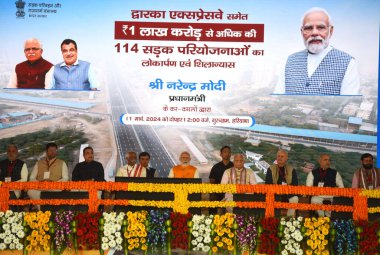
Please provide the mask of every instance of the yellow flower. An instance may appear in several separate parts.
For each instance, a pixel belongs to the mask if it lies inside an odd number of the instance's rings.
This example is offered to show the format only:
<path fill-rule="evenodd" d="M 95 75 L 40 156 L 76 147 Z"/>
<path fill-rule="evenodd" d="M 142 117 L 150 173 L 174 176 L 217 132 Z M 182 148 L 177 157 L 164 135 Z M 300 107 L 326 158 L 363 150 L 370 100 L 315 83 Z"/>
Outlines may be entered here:
<path fill-rule="evenodd" d="M 329 251 L 327 250 L 326 250 L 322 252 L 322 255 L 329 255 Z"/>
<path fill-rule="evenodd" d="M 227 247 L 228 251 L 232 251 L 234 248 L 234 246 L 230 245 L 228 246 Z"/>
<path fill-rule="evenodd" d="M 32 246 L 36 246 L 37 245 L 37 241 L 36 240 L 32 240 L 31 243 Z"/>
<path fill-rule="evenodd" d="M 218 248 L 215 246 L 212 247 L 212 252 L 215 253 L 219 252 L 218 251 Z"/>
<path fill-rule="evenodd" d="M 146 242 L 145 238 L 140 238 L 140 243 L 145 244 Z"/>
<path fill-rule="evenodd" d="M 230 232 L 228 235 L 229 238 L 233 238 L 234 237 L 234 233 Z"/>
<path fill-rule="evenodd" d="M 324 240 L 323 239 L 322 244 L 326 246 L 328 244 L 328 240 Z"/>
<path fill-rule="evenodd" d="M 325 248 L 326 247 L 322 244 L 319 244 L 318 247 L 319 250 L 323 251 Z"/>
<path fill-rule="evenodd" d="M 147 250 L 147 245 L 145 244 L 143 244 L 141 248 L 142 251 L 143 249 L 143 251 Z"/>
<path fill-rule="evenodd" d="M 307 245 L 311 247 L 314 243 L 313 240 L 309 239 L 307 241 Z"/>
<path fill-rule="evenodd" d="M 313 253 L 313 251 L 308 249 L 307 251 L 306 249 L 306 255 L 312 255 Z"/>
<path fill-rule="evenodd" d="M 217 235 L 214 239 L 215 242 L 218 242 L 220 239 L 219 235 L 218 237 Z"/>
<path fill-rule="evenodd" d="M 220 247 L 224 246 L 223 245 L 223 242 L 219 242 L 221 241 L 217 242 L 217 246 Z"/>
<path fill-rule="evenodd" d="M 50 249 L 49 245 L 44 245 L 43 248 L 45 251 L 49 251 Z"/>
<path fill-rule="evenodd" d="M 129 245 L 128 248 L 128 250 L 133 250 L 134 248 L 134 246 L 133 245 Z"/>

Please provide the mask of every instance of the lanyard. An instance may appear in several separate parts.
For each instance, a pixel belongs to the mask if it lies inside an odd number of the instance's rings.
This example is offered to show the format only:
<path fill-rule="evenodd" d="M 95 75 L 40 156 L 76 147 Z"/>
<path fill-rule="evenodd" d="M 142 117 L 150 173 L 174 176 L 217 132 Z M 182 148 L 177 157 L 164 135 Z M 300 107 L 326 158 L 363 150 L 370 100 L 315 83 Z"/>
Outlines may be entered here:
<path fill-rule="evenodd" d="M 16 161 L 11 162 L 10 160 L 7 166 L 7 177 L 13 176 L 12 175 L 13 171 L 16 163 Z"/>
<path fill-rule="evenodd" d="M 325 171 L 320 168 L 319 170 L 320 172 L 320 182 L 324 182 L 324 180 L 327 174 L 328 169 L 325 170 Z"/>
<path fill-rule="evenodd" d="M 46 160 L 48 168 L 48 172 L 49 171 L 51 166 L 55 163 L 56 159 L 56 157 L 50 164 L 48 159 L 46 159 Z"/>

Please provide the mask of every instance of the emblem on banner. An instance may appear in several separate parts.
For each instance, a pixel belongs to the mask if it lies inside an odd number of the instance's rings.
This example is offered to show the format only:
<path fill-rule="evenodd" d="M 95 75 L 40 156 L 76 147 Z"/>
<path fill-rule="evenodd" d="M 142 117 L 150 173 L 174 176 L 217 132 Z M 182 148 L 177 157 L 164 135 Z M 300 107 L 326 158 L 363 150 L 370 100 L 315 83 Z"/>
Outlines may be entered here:
<path fill-rule="evenodd" d="M 26 2 L 22 0 L 19 0 L 15 2 L 16 8 L 17 8 L 16 17 L 19 18 L 24 18 L 25 16 L 24 8 L 26 3 Z"/>

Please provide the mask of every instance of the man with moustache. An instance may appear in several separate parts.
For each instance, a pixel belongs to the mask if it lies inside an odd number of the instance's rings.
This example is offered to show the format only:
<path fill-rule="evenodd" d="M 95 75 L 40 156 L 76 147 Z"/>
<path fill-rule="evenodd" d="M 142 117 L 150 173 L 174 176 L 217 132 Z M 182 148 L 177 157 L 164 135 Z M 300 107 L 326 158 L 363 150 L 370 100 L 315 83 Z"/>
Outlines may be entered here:
<path fill-rule="evenodd" d="M 362 154 L 361 159 L 362 167 L 356 170 L 353 177 L 352 184 L 352 188 L 371 189 L 369 190 L 376 189 L 380 189 L 380 169 L 374 167 L 373 160 L 373 156 L 368 153 L 364 153 L 366 154 Z"/>
<path fill-rule="evenodd" d="M 92 147 L 89 146 L 83 149 L 83 153 L 84 159 L 85 161 L 77 163 L 73 171 L 72 176 L 72 181 L 85 181 L 89 180 L 98 181 L 105 181 L 104 176 L 104 169 L 101 163 L 97 161 L 94 160 L 94 151 Z"/>
<path fill-rule="evenodd" d="M 53 143 L 47 143 L 46 146 L 46 156 L 39 160 L 35 165 L 30 175 L 29 180 L 32 181 L 40 181 L 61 182 L 69 180 L 68 173 L 68 169 L 66 163 L 62 160 L 57 158 L 57 152 L 58 148 L 57 144 Z M 41 190 L 28 190 L 27 195 L 32 199 L 40 199 Z M 39 206 L 36 207 L 39 209 Z"/>
<path fill-rule="evenodd" d="M 191 160 L 190 153 L 186 151 L 183 151 L 180 155 L 179 159 L 180 163 L 180 165 L 174 166 L 170 171 L 168 177 L 171 178 L 199 178 L 199 173 L 196 167 L 189 164 Z"/>
<path fill-rule="evenodd" d="M 321 154 L 318 161 L 319 165 L 318 167 L 314 169 L 308 174 L 306 182 L 306 186 L 323 187 L 335 187 L 342 188 L 344 187 L 342 178 L 340 174 L 335 170 L 330 168 L 330 155 L 326 154 Z M 310 199 L 312 204 L 331 204 L 334 196 L 314 196 Z M 317 212 L 319 217 L 325 217 L 323 216 L 331 217 L 331 211 L 318 210 Z"/>
<path fill-rule="evenodd" d="M 23 62 L 16 65 L 15 71 L 12 75 L 7 87 L 8 88 L 33 89 L 45 89 L 45 77 L 46 75 L 53 65 L 49 62 L 42 58 L 43 49 L 41 42 L 37 39 L 33 38 L 25 41 L 24 48 L 24 53 L 27 60 Z"/>
<path fill-rule="evenodd" d="M 298 179 L 296 171 L 291 165 L 287 163 L 288 159 L 288 153 L 284 150 L 278 150 L 276 157 L 276 164 L 272 164 L 267 170 L 265 184 L 270 184 L 289 185 L 298 186 Z M 276 200 L 280 199 L 281 201 L 285 202 L 294 203 L 298 203 L 298 196 L 292 195 L 284 195 L 280 196 L 276 195 Z M 290 208 L 287 212 L 287 216 L 295 216 L 295 210 Z"/>
<path fill-rule="evenodd" d="M 16 145 L 14 144 L 9 144 L 7 148 L 7 158 L 4 160 L 0 162 L 0 181 L 5 182 L 26 182 L 28 178 L 28 170 L 26 164 L 21 160 L 17 158 L 18 156 L 18 149 Z M 14 195 L 18 198 L 20 197 L 21 193 L 19 190 L 15 190 Z M 11 194 L 11 198 L 13 196 L 12 192 Z"/>
<path fill-rule="evenodd" d="M 249 184 L 253 185 L 257 183 L 254 171 L 252 169 L 246 168 L 244 167 L 245 159 L 243 154 L 235 154 L 233 160 L 233 167 L 229 169 L 225 170 L 225 171 L 222 177 L 221 184 Z M 230 193 L 226 193 L 225 198 L 225 200 L 230 201 L 234 200 L 233 199 L 233 195 Z"/>
<path fill-rule="evenodd" d="M 99 85 L 97 80 L 92 66 L 89 62 L 78 60 L 77 51 L 77 45 L 75 41 L 71 39 L 65 39 L 61 44 L 61 50 L 64 61 L 58 64 L 51 68 L 46 77 L 46 89 L 77 90 L 99 90 Z"/>
<path fill-rule="evenodd" d="M 326 10 L 318 7 L 313 7 L 306 12 L 302 19 L 301 34 L 303 38 L 306 49 L 289 56 L 286 64 L 284 73 L 281 74 L 277 85 L 274 94 L 305 95 L 359 95 L 360 83 L 359 75 L 357 65 L 355 59 L 350 55 L 331 46 L 329 42 L 334 30 L 334 27 L 330 16 Z"/>
<path fill-rule="evenodd" d="M 230 159 L 231 159 L 231 148 L 228 146 L 223 146 L 220 150 L 220 155 L 222 159 L 223 160 L 213 166 L 210 172 L 209 177 L 210 183 L 215 184 L 220 184 L 225 170 L 229 169 L 233 167 L 233 164 Z M 210 196 L 210 201 L 221 201 L 224 197 L 224 193 L 211 193 Z M 217 213 L 217 209 L 215 208 L 210 208 L 209 210 L 209 214 L 215 214 Z"/>
<path fill-rule="evenodd" d="M 140 164 L 137 164 L 137 156 L 136 152 L 132 151 L 127 151 L 126 156 L 127 164 L 121 167 L 117 172 L 116 176 L 119 177 L 146 177 L 147 171 L 146 173 L 146 168 Z"/>

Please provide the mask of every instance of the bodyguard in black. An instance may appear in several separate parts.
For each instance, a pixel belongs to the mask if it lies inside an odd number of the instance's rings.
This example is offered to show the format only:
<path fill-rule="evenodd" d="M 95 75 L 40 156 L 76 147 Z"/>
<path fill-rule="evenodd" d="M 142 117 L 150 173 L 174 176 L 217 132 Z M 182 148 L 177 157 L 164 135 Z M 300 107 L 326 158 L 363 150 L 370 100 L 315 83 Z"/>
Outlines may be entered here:
<path fill-rule="evenodd" d="M 72 174 L 72 181 L 85 181 L 89 180 L 100 181 L 105 181 L 104 176 L 104 169 L 101 163 L 96 161 L 94 161 L 94 152 L 92 147 L 87 147 L 83 149 L 83 154 L 85 161 L 76 164 Z"/>
<path fill-rule="evenodd" d="M 156 173 L 156 169 L 151 167 L 149 167 L 150 155 L 148 152 L 141 152 L 139 155 L 139 161 L 140 165 L 141 165 L 146 168 L 146 178 L 154 178 Z"/>

